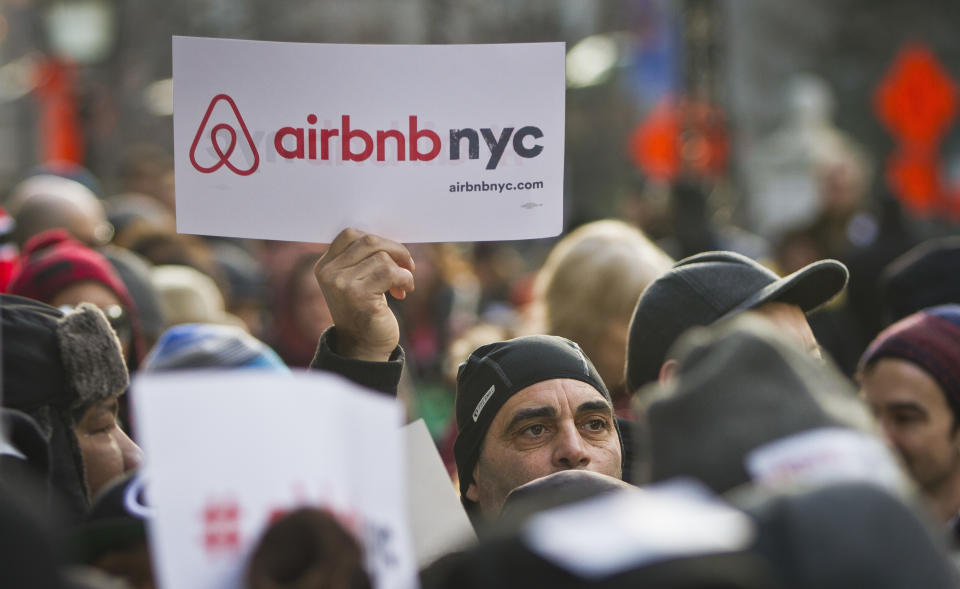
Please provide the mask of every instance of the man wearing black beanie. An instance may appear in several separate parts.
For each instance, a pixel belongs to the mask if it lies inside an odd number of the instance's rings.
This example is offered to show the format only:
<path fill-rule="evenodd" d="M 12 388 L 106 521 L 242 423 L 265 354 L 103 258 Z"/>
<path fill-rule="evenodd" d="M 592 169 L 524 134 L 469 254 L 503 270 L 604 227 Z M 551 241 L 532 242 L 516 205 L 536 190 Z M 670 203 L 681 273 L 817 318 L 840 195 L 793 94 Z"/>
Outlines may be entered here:
<path fill-rule="evenodd" d="M 561 470 L 584 469 L 620 478 L 622 455 L 621 441 L 613 415 L 611 398 L 597 371 L 575 343 L 557 336 L 537 335 L 484 345 L 474 351 L 458 371 L 456 406 L 458 433 L 454 448 L 462 501 L 469 508 L 478 507 L 485 516 L 497 515 L 510 491 L 527 482 Z"/>
<path fill-rule="evenodd" d="M 623 449 L 609 394 L 596 369 L 575 343 L 557 336 L 528 336 L 479 347 L 459 369 L 456 404 L 457 432 L 455 455 L 463 504 L 472 512 L 495 517 L 511 489 L 535 479 L 561 470 L 582 469 L 621 478 Z M 312 367 L 335 371 L 358 383 L 387 393 L 395 391 L 403 361 L 397 321 L 386 301 L 385 292 L 401 299 L 413 288 L 413 260 L 403 245 L 349 228 L 340 233 L 317 264 L 314 272 L 327 300 L 335 324 L 321 338 Z"/>

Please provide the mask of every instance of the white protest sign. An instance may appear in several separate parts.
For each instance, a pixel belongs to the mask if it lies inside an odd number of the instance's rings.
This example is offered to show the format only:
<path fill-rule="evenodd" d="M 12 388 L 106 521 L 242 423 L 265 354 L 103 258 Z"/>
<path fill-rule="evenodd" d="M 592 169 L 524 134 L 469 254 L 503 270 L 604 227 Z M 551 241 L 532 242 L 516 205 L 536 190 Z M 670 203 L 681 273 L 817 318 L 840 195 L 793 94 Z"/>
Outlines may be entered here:
<path fill-rule="evenodd" d="M 346 45 L 289 43 L 173 37 L 175 169 L 178 231 L 185 233 L 328 243 L 344 227 L 351 226 L 403 242 L 498 240 L 549 237 L 562 230 L 565 87 L 564 43 L 484 45 Z"/>
<path fill-rule="evenodd" d="M 745 457 L 745 466 L 756 483 L 771 486 L 790 486 L 795 485 L 814 486 L 846 481 L 871 482 L 892 490 L 902 489 L 905 482 L 904 476 L 889 448 L 878 437 L 846 428 L 827 427 L 805 431 L 772 441 L 754 449 Z"/>
<path fill-rule="evenodd" d="M 700 483 L 689 479 L 673 479 L 642 489 L 629 489 L 605 494 L 542 512 L 532 517 L 523 532 L 524 541 L 535 553 L 582 578 L 596 580 L 661 561 L 684 557 L 741 550 L 749 546 L 756 536 L 756 529 L 748 516 L 725 503 Z"/>
<path fill-rule="evenodd" d="M 374 586 L 380 589 L 406 589 L 416 586 L 416 567 L 410 543 L 406 509 L 401 407 L 395 400 L 364 390 L 336 376 L 320 373 L 281 375 L 245 371 L 140 376 L 133 384 L 134 414 L 147 459 L 150 480 L 149 501 L 155 513 L 150 529 L 155 570 L 161 587 L 179 589 L 233 589 L 241 587 L 246 560 L 269 521 L 288 510 L 307 504 L 328 509 L 362 541 Z"/>
<path fill-rule="evenodd" d="M 467 548 L 476 542 L 476 534 L 458 497 L 424 421 L 420 419 L 403 427 L 405 438 L 408 462 L 408 488 L 407 497 L 414 551 L 421 569 L 447 553 Z"/>

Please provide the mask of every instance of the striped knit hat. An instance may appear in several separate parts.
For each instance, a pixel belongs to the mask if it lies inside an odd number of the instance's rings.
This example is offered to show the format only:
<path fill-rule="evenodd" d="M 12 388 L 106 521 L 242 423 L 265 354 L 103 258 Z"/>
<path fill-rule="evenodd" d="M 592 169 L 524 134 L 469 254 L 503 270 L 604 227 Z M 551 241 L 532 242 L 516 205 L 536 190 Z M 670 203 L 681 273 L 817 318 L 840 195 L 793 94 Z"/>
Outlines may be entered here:
<path fill-rule="evenodd" d="M 934 378 L 943 390 L 956 418 L 960 419 L 960 305 L 951 304 L 931 307 L 913 314 L 895 323 L 880 333 L 869 346 L 860 361 L 859 371 L 863 372 L 878 360 L 887 357 L 903 359 L 918 365 Z"/>
<path fill-rule="evenodd" d="M 285 372 L 289 372 L 288 368 L 274 351 L 261 341 L 236 326 L 197 323 L 176 325 L 168 329 L 162 334 L 144 362 L 142 370 L 146 372 L 157 372 L 205 368 L 231 369 L 236 368 L 250 368 Z"/>

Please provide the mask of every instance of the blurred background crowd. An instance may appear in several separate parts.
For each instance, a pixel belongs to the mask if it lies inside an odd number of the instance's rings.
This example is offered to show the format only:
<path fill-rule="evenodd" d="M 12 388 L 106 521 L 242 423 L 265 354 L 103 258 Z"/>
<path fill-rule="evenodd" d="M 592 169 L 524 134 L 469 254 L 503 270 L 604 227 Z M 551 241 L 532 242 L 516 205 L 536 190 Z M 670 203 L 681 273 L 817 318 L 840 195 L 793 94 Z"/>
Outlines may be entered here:
<path fill-rule="evenodd" d="M 952 25 L 960 15 L 948 1 L 906 3 L 660 0 L 482 2 L 439 0 L 268 3 L 263 0 L 141 3 L 100 0 L 5 0 L 0 11 L 0 188 L 4 210 L 1 287 L 5 288 L 30 237 L 52 227 L 65 227 L 77 240 L 107 256 L 126 288 L 111 288 L 136 332 L 130 343 L 133 369 L 168 325 L 202 321 L 237 325 L 271 345 L 289 366 L 306 366 L 330 317 L 310 269 L 323 246 L 179 235 L 175 229 L 170 36 L 176 34 L 290 41 L 373 43 L 567 42 L 566 234 L 599 218 L 621 221 L 586 229 L 544 263 L 559 238 L 518 242 L 420 244 L 413 246 L 418 290 L 397 307 L 412 377 L 405 397 L 412 415 L 423 415 L 440 444 L 446 437 L 452 403 L 451 376 L 463 354 L 479 342 L 520 333 L 550 331 L 581 341 L 613 387 L 622 381 L 622 346 L 629 309 L 651 276 L 624 276 L 630 257 L 631 228 L 638 228 L 675 260 L 705 250 L 730 249 L 761 260 L 783 275 L 824 257 L 838 258 L 852 270 L 846 298 L 812 320 L 817 337 L 849 374 L 866 345 L 886 322 L 882 305 L 884 268 L 916 244 L 956 233 L 960 214 L 960 147 L 956 111 L 960 50 Z M 585 306 L 560 295 L 572 279 L 607 293 L 604 304 Z M 604 241 L 624 244 L 602 266 L 596 254 Z"/>
<path fill-rule="evenodd" d="M 193 344 L 186 331 L 155 344 L 172 325 L 204 323 L 237 327 L 271 346 L 259 362 L 308 367 L 321 333 L 333 322 L 312 270 L 324 245 L 202 237 L 176 233 L 172 131 L 171 34 L 285 41 L 355 43 L 473 43 L 563 41 L 567 43 L 565 230 L 558 238 L 517 242 L 411 244 L 417 289 L 395 305 L 408 367 L 401 393 L 411 417 L 423 417 L 442 454 L 452 468 L 454 382 L 458 364 L 478 345 L 527 333 L 553 333 L 580 342 L 625 411 L 628 404 L 622 376 L 628 324 L 639 293 L 673 260 L 707 250 L 730 249 L 761 261 L 783 276 L 823 257 L 840 259 L 851 271 L 845 295 L 810 319 L 818 340 L 849 377 L 868 343 L 896 316 L 903 284 L 926 280 L 946 292 L 960 282 L 960 124 L 957 120 L 960 5 L 942 0 L 905 2 L 746 0 L 386 0 L 320 1 L 216 0 L 125 2 L 118 0 L 2 0 L 0 6 L 0 290 L 64 307 L 90 301 L 102 308 L 121 338 L 131 374 L 146 364 L 162 365 Z M 946 251 L 931 274 L 903 274 L 918 251 Z"/>

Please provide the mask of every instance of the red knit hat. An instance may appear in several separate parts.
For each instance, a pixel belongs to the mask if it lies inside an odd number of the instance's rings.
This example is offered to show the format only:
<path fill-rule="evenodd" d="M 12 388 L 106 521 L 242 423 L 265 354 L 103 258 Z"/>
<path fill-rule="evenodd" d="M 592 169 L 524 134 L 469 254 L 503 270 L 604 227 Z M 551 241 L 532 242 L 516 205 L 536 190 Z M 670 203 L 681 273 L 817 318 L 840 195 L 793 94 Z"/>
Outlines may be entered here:
<path fill-rule="evenodd" d="M 64 229 L 52 229 L 43 232 L 28 240 L 21 254 L 20 266 L 10 283 L 8 292 L 49 304 L 63 290 L 79 282 L 90 281 L 103 285 L 113 292 L 130 318 L 133 332 L 132 351 L 136 362 L 142 359 L 144 347 L 138 321 L 136 306 L 127 288 L 107 259 L 94 250 L 75 240 Z"/>

